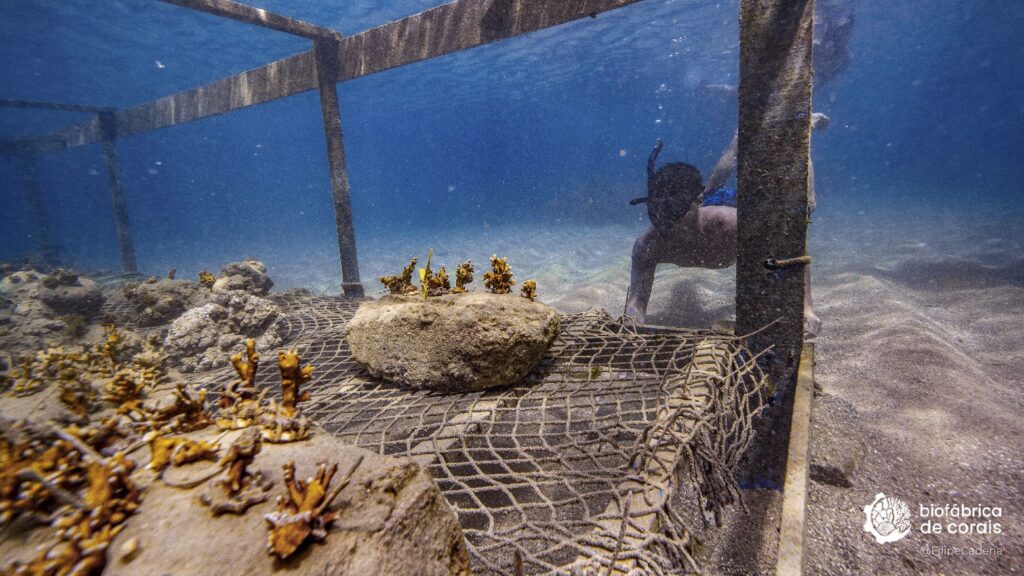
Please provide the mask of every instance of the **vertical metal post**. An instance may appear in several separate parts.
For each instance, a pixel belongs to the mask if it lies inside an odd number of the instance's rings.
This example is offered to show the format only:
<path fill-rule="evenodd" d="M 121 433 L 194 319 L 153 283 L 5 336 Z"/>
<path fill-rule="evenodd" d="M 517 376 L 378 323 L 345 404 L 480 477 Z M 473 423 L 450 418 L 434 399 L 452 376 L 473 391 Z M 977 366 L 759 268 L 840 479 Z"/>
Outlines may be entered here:
<path fill-rule="evenodd" d="M 123 185 L 116 145 L 117 127 L 114 112 L 100 112 L 99 118 L 103 150 L 108 173 L 108 179 L 112 202 L 114 218 L 121 258 L 123 271 L 129 274 L 133 274 L 138 272 L 135 252 L 123 189 Z"/>
<path fill-rule="evenodd" d="M 37 157 L 32 152 L 23 151 L 18 154 L 21 169 L 22 187 L 29 210 L 34 232 L 38 240 L 40 252 L 43 263 L 53 266 L 58 263 L 57 247 L 53 240 L 37 176 Z"/>
<path fill-rule="evenodd" d="M 787 388 L 795 376 L 803 341 L 805 271 L 809 262 L 805 257 L 808 216 L 811 92 L 812 84 L 812 44 L 814 0 L 741 0 L 738 175 L 737 333 L 748 333 L 772 325 L 752 338 L 753 350 L 774 346 L 768 366 L 779 385 Z M 782 261 L 790 265 L 770 267 L 769 261 Z"/>
<path fill-rule="evenodd" d="M 339 67 L 339 43 L 332 39 L 315 39 L 314 44 L 315 61 L 330 173 L 332 193 L 342 272 L 342 288 L 346 296 L 357 298 L 364 298 L 364 290 L 360 280 L 350 197 L 350 192 L 336 87 Z"/>

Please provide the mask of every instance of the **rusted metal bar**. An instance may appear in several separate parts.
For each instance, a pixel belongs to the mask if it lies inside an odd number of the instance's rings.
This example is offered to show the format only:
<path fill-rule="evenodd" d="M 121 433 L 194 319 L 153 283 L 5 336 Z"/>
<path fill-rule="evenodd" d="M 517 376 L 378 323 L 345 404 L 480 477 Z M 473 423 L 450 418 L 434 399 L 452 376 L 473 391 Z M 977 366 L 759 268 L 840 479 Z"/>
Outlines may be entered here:
<path fill-rule="evenodd" d="M 641 0 L 576 0 L 571 2 L 550 0 L 458 0 L 343 39 L 339 42 L 336 68 L 330 71 L 336 82 L 347 81 L 371 74 L 539 30 L 635 3 Z M 124 137 L 201 119 L 318 88 L 313 51 L 289 57 L 208 85 L 169 96 L 116 112 L 120 136 Z M 94 119 L 52 134 L 70 148 L 100 141 L 99 128 Z"/>
<path fill-rule="evenodd" d="M 275 30 L 312 39 L 321 38 L 332 38 L 337 40 L 342 37 L 338 32 L 303 21 L 287 17 L 261 9 L 228 0 L 160 0 L 166 3 Z"/>
<path fill-rule="evenodd" d="M 0 99 L 0 107 L 11 108 L 44 109 L 44 110 L 63 111 L 90 113 L 97 113 L 101 112 L 112 111 L 113 108 L 82 105 L 23 100 L 11 99 Z"/>
<path fill-rule="evenodd" d="M 58 137 L 48 136 L 50 137 L 32 137 L 24 139 L 10 140 L 0 140 L 0 154 L 15 155 L 19 155 L 23 153 L 38 154 L 49 153 L 66 148 L 64 141 Z"/>
<path fill-rule="evenodd" d="M 119 111 L 117 115 L 118 134 L 120 138 L 201 119 L 311 90 L 317 87 L 312 52 L 304 52 L 208 85 Z"/>
<path fill-rule="evenodd" d="M 50 265 L 56 265 L 58 261 L 57 246 L 53 239 L 37 176 L 37 157 L 31 152 L 24 151 L 18 154 L 21 172 L 22 185 L 26 203 L 28 207 L 34 233 L 38 241 L 41 258 L 44 263 Z"/>
<path fill-rule="evenodd" d="M 750 333 L 769 326 L 752 337 L 751 349 L 763 349 L 775 345 L 769 368 L 777 383 L 789 387 L 796 372 L 803 342 L 805 266 L 770 269 L 764 263 L 806 254 L 808 204 L 812 63 L 811 50 L 814 0 L 741 0 L 738 176 L 737 333 Z"/>
<path fill-rule="evenodd" d="M 80 123 L 50 133 L 39 139 L 48 143 L 40 148 L 40 152 L 52 152 L 100 142 L 102 139 L 98 117 L 95 116 Z"/>
<path fill-rule="evenodd" d="M 136 257 L 124 195 L 119 160 L 116 148 L 117 128 L 116 119 L 113 113 L 101 113 L 98 118 L 101 129 L 102 145 L 107 168 L 115 224 L 122 264 L 123 272 L 130 274 L 137 273 Z"/>
<path fill-rule="evenodd" d="M 601 13 L 635 3 L 640 0 L 457 0 L 347 38 L 341 43 L 342 56 L 339 80 L 343 81 L 532 32 Z"/>
<path fill-rule="evenodd" d="M 814 392 L 814 345 L 807 342 L 801 357 L 792 407 L 780 527 L 776 569 L 775 576 L 802 576 L 804 572 L 803 552 L 806 533 L 805 510 L 807 501 L 810 434 L 810 422 Z"/>
<path fill-rule="evenodd" d="M 774 270 L 797 266 L 803 266 L 811 264 L 812 260 L 809 255 L 798 256 L 798 257 L 778 259 L 772 257 L 764 262 L 765 269 Z"/>
<path fill-rule="evenodd" d="M 317 88 L 312 51 L 286 58 L 201 87 L 165 97 L 151 102 L 115 111 L 117 137 L 123 138 L 205 118 L 259 104 Z M 32 140 L 40 144 L 34 148 L 38 153 L 52 152 L 101 142 L 103 138 L 99 118 L 93 118 Z"/>
<path fill-rule="evenodd" d="M 334 210 L 342 273 L 342 287 L 346 297 L 361 298 L 365 295 L 360 280 L 350 197 L 350 190 L 346 164 L 343 138 L 334 72 L 337 68 L 338 43 L 332 40 L 318 39 L 314 43 L 319 91 L 329 167 Z"/>

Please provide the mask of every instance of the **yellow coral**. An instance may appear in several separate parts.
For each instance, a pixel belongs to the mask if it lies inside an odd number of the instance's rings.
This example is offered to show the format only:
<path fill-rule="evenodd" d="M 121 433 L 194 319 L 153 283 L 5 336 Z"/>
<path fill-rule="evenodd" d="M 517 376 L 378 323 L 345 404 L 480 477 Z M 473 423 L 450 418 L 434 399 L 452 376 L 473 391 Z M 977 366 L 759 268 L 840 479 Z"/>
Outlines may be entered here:
<path fill-rule="evenodd" d="M 412 275 L 417 262 L 417 258 L 413 258 L 409 265 L 405 267 L 400 275 L 384 276 L 379 277 L 379 281 L 389 290 L 391 294 L 409 294 L 414 293 L 418 290 L 412 285 Z"/>
<path fill-rule="evenodd" d="M 110 375 L 115 375 L 119 363 L 119 357 L 123 353 L 126 346 L 124 337 L 118 330 L 114 324 L 104 324 L 103 326 L 106 336 L 106 340 L 96 350 L 96 355 L 100 358 L 90 359 L 90 368 L 108 371 Z"/>
<path fill-rule="evenodd" d="M 81 380 L 76 374 L 72 374 L 67 377 L 60 378 L 60 391 L 59 400 L 74 414 L 81 416 L 85 416 L 96 408 L 95 403 L 97 396 L 96 391 L 89 382 Z"/>
<path fill-rule="evenodd" d="M 279 368 L 281 373 L 282 389 L 282 399 L 281 406 L 287 415 L 294 415 L 298 409 L 298 403 L 309 399 L 309 394 L 306 390 L 300 393 L 301 386 L 308 382 L 314 369 L 314 366 L 300 366 L 301 359 L 297 350 L 278 351 Z"/>
<path fill-rule="evenodd" d="M 523 297 L 528 298 L 531 302 L 535 301 L 536 295 L 536 281 L 531 279 L 524 281 L 521 287 L 521 293 Z"/>
<path fill-rule="evenodd" d="M 439 296 L 451 292 L 451 287 L 449 277 L 445 267 L 441 266 L 435 275 L 428 279 L 428 296 Z"/>
<path fill-rule="evenodd" d="M 335 487 L 331 488 L 331 483 L 337 470 L 337 464 L 328 467 L 325 462 L 319 465 L 315 476 L 304 482 L 295 479 L 295 462 L 289 462 L 284 465 L 284 481 L 286 495 L 277 498 L 277 512 L 264 515 L 270 529 L 267 547 L 267 551 L 281 559 L 290 558 L 308 539 L 323 540 L 327 535 L 327 528 L 339 517 L 337 512 L 328 510 L 334 500 L 348 485 L 354 472 L 362 462 L 361 456 L 356 464 Z"/>
<path fill-rule="evenodd" d="M 255 385 L 255 378 L 259 363 L 260 357 L 255 348 L 255 340 L 250 338 L 245 341 L 245 355 L 238 353 L 231 356 L 230 360 L 240 378 L 236 381 L 226 383 L 218 403 L 219 410 L 216 422 L 223 429 L 240 429 L 256 424 L 263 410 L 262 401 L 265 391 L 261 393 Z"/>
<path fill-rule="evenodd" d="M 457 294 L 466 292 L 467 290 L 466 286 L 473 282 L 474 267 L 471 261 L 467 260 L 467 261 L 459 265 L 456 270 L 456 285 L 452 292 Z"/>
<path fill-rule="evenodd" d="M 197 441 L 184 438 L 173 438 L 159 435 L 153 437 L 150 441 L 151 454 L 150 469 L 159 472 L 171 464 L 178 466 L 205 459 L 214 459 L 219 448 L 219 444 L 202 441 Z"/>
<path fill-rule="evenodd" d="M 201 271 L 198 276 L 200 285 L 207 288 L 212 288 L 217 278 L 211 273 L 207 271 Z"/>
<path fill-rule="evenodd" d="M 485 273 L 483 277 L 485 287 L 495 294 L 507 294 L 511 291 L 511 287 L 516 283 L 513 277 L 512 270 L 507 261 L 507 257 L 503 257 L 499 259 L 495 254 L 490 259 L 492 270 Z"/>
<path fill-rule="evenodd" d="M 309 399 L 311 395 L 306 391 L 301 391 L 301 387 L 311 379 L 312 366 L 301 366 L 300 358 L 296 350 L 278 352 L 278 356 L 281 379 L 282 398 L 280 405 L 272 401 L 262 414 L 260 420 L 263 440 L 276 443 L 290 442 L 306 439 L 309 435 L 309 426 L 307 421 L 301 414 L 298 404 Z"/>

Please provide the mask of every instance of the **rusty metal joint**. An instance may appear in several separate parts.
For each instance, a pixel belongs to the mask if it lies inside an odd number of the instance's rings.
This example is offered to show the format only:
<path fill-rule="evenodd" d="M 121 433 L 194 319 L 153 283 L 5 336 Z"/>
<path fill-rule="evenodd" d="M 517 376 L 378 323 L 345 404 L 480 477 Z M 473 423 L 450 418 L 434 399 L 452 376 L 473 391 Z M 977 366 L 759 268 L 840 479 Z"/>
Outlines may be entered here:
<path fill-rule="evenodd" d="M 769 258 L 764 263 L 764 267 L 769 270 L 777 270 L 790 267 L 809 265 L 811 262 L 811 256 L 807 255 L 797 257 L 784 259 Z"/>

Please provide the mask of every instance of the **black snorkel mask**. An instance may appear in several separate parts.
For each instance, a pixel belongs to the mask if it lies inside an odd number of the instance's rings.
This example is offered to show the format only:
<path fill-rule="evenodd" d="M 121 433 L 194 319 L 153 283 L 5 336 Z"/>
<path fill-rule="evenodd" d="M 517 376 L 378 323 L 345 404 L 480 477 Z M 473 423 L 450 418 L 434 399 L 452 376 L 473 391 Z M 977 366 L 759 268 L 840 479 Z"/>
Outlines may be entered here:
<path fill-rule="evenodd" d="M 659 170 L 655 170 L 657 159 L 663 147 L 663 141 L 658 139 L 648 159 L 647 166 L 647 196 L 631 200 L 629 205 L 647 204 L 649 218 L 658 231 L 668 231 L 685 216 L 693 202 L 703 189 L 702 178 L 699 171 L 692 165 L 680 162 L 667 164 Z"/>

